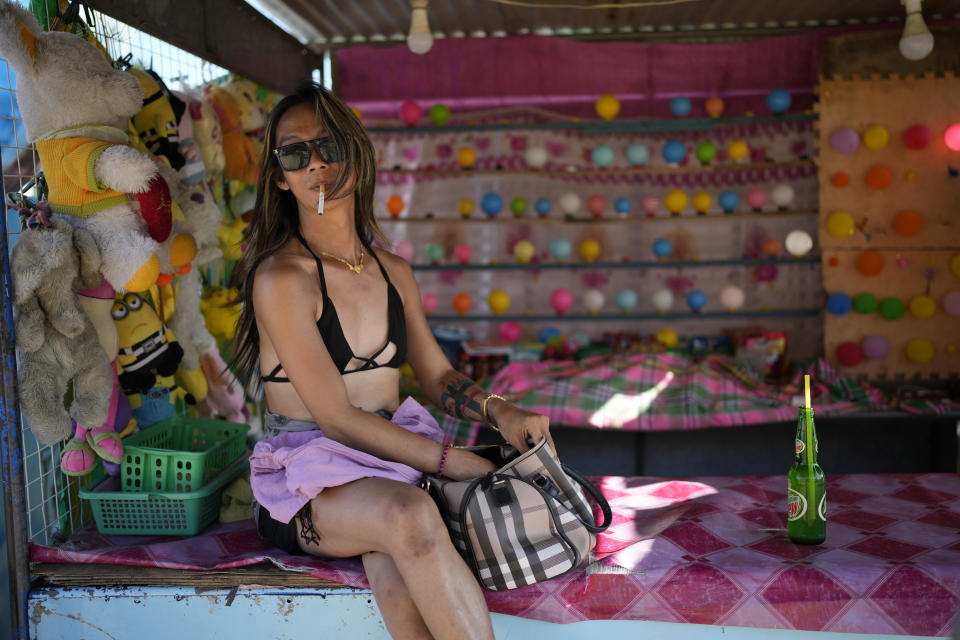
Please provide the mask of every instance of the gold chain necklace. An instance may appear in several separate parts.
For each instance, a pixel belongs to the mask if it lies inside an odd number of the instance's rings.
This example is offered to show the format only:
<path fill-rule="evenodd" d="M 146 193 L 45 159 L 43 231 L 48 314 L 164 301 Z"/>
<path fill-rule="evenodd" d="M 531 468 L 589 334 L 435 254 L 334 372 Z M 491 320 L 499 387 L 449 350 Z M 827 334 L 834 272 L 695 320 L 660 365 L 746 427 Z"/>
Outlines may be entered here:
<path fill-rule="evenodd" d="M 363 262 L 365 253 L 362 247 L 358 264 L 354 264 L 343 258 L 333 254 L 318 249 L 319 254 L 341 262 L 351 271 L 355 274 L 359 275 L 363 269 L 364 265 Z"/>

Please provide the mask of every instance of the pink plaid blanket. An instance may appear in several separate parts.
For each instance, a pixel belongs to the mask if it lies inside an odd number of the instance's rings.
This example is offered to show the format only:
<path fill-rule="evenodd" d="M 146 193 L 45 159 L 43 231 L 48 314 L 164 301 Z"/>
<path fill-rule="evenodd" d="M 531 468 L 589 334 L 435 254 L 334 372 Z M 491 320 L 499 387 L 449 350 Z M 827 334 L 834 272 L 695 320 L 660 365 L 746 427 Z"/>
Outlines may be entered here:
<path fill-rule="evenodd" d="M 960 601 L 960 475 L 954 474 L 829 476 L 828 481 L 828 526 L 826 543 L 818 546 L 797 546 L 786 539 L 784 476 L 708 478 L 689 480 L 610 477 L 595 479 L 613 508 L 612 527 L 598 537 L 595 560 L 584 569 L 549 581 L 514 590 L 485 594 L 492 611 L 565 624 L 586 619 L 652 620 L 820 631 L 949 636 Z M 357 559 L 331 560 L 285 554 L 258 538 L 251 520 L 227 525 L 215 525 L 194 538 L 102 536 L 89 527 L 58 548 L 31 544 L 32 562 L 102 563 L 198 570 L 246 566 L 266 560 L 326 580 L 357 587 L 369 586 Z"/>

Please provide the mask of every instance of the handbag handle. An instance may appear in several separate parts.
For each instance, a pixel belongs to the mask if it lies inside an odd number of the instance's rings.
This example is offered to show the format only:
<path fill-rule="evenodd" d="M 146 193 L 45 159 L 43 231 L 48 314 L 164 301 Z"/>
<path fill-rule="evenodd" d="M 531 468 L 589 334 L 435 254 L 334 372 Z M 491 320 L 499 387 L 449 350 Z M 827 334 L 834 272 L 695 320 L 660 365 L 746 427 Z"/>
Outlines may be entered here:
<path fill-rule="evenodd" d="M 582 523 L 587 529 L 593 533 L 599 533 L 604 531 L 611 525 L 612 515 L 611 509 L 607 501 L 600 491 L 592 482 L 570 467 L 563 463 L 560 463 L 561 469 L 591 495 L 591 496 L 600 506 L 603 516 L 603 521 L 601 525 L 591 525 L 586 523 Z"/>

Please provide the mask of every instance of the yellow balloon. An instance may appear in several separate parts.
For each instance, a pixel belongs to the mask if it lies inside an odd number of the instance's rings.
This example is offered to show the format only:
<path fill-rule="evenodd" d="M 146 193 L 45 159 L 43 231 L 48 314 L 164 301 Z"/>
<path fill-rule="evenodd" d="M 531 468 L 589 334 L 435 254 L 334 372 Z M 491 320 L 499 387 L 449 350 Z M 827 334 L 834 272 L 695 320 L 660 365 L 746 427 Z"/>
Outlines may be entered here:
<path fill-rule="evenodd" d="M 906 351 L 908 359 L 915 363 L 925 363 L 931 360 L 935 353 L 934 347 L 930 340 L 921 337 L 910 339 L 906 346 Z"/>
<path fill-rule="evenodd" d="M 678 343 L 678 335 L 673 329 L 665 328 L 657 332 L 656 337 L 657 340 L 669 349 L 675 348 Z"/>
<path fill-rule="evenodd" d="M 595 102 L 595 109 L 597 114 L 603 119 L 608 121 L 614 119 L 618 114 L 620 110 L 620 104 L 618 99 L 614 96 L 610 94 L 604 94 Z"/>
<path fill-rule="evenodd" d="M 687 207 L 688 201 L 688 196 L 682 190 L 674 189 L 667 193 L 664 199 L 665 206 L 672 214 L 679 214 Z"/>
<path fill-rule="evenodd" d="M 694 209 L 699 213 L 705 213 L 712 205 L 712 198 L 709 193 L 702 191 L 695 194 L 692 200 Z"/>
<path fill-rule="evenodd" d="M 535 249 L 533 244 L 528 240 L 520 240 L 514 247 L 514 255 L 519 263 L 528 263 L 535 254 Z"/>
<path fill-rule="evenodd" d="M 844 211 L 836 211 L 829 216 L 827 222 L 827 229 L 830 234 L 836 237 L 847 237 L 853 235 L 855 231 L 855 223 L 853 217 L 848 213 Z"/>
<path fill-rule="evenodd" d="M 464 217 L 470 217 L 474 210 L 474 204 L 472 200 L 468 199 L 461 199 L 458 204 L 458 210 L 460 214 Z"/>
<path fill-rule="evenodd" d="M 960 253 L 953 255 L 950 263 L 951 271 L 956 277 L 960 278 Z"/>
<path fill-rule="evenodd" d="M 489 294 L 487 302 L 490 308 L 496 316 L 500 314 L 508 309 L 511 301 L 510 297 L 504 290 L 495 289 Z"/>
<path fill-rule="evenodd" d="M 933 316 L 936 311 L 936 303 L 932 297 L 925 295 L 917 295 L 910 300 L 909 307 L 911 313 L 916 317 L 921 319 L 925 319 Z"/>
<path fill-rule="evenodd" d="M 462 147 L 457 154 L 457 161 L 459 165 L 465 168 L 471 167 L 475 164 L 477 157 L 476 152 L 471 147 Z"/>
<path fill-rule="evenodd" d="M 742 140 L 735 140 L 728 145 L 727 150 L 727 154 L 731 160 L 738 161 L 747 157 L 749 153 L 749 148 L 746 142 Z"/>
<path fill-rule="evenodd" d="M 889 132 L 882 126 L 878 125 L 874 125 L 867 128 L 863 135 L 863 140 L 866 147 L 872 150 L 878 150 L 883 148 L 889 143 Z"/>
<path fill-rule="evenodd" d="M 589 238 L 582 241 L 579 248 L 580 254 L 586 262 L 593 262 L 600 255 L 600 245 L 598 241 L 592 238 Z"/>

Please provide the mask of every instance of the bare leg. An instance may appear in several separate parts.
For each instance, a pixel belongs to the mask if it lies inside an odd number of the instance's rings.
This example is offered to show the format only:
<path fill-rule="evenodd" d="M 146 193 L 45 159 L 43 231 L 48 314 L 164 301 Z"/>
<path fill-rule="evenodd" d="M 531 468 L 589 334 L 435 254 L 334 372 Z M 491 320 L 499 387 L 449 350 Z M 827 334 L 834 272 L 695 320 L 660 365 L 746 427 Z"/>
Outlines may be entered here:
<path fill-rule="evenodd" d="M 369 552 L 362 556 L 363 565 L 377 603 L 391 637 L 397 640 L 434 640 L 426 626 L 395 564 L 390 556 L 380 552 Z"/>
<path fill-rule="evenodd" d="M 307 542 L 301 537 L 301 547 L 307 552 L 322 556 L 347 557 L 378 551 L 390 556 L 405 584 L 408 593 L 433 637 L 441 640 L 494 638 L 490 616 L 479 585 L 453 546 L 435 505 L 427 494 L 415 486 L 379 478 L 367 478 L 325 490 L 311 502 L 313 522 L 320 539 L 319 543 Z"/>

